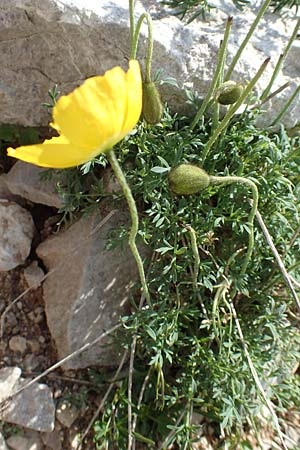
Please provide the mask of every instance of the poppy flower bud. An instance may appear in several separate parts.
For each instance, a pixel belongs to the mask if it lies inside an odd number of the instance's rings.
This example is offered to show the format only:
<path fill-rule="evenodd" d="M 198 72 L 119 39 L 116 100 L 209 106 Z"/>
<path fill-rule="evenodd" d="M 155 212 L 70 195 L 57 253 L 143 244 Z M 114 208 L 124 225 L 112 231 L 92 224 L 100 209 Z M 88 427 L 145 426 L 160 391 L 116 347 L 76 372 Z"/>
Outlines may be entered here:
<path fill-rule="evenodd" d="M 144 120 L 148 123 L 153 125 L 159 123 L 161 119 L 163 111 L 163 107 L 161 101 L 159 92 L 154 82 L 143 82 L 143 92 L 142 111 L 142 115 Z"/>
<path fill-rule="evenodd" d="M 199 192 L 205 189 L 209 186 L 210 182 L 210 178 L 208 174 L 202 169 L 196 165 L 188 164 L 181 164 L 171 169 L 168 176 L 169 186 L 174 193 L 178 195 L 185 195 L 194 194 Z"/>
<path fill-rule="evenodd" d="M 240 97 L 242 95 L 243 91 L 243 87 L 241 84 L 237 83 L 234 81 L 226 81 L 217 89 L 216 94 L 216 98 L 219 103 L 223 105 L 227 105 L 235 103 Z"/>

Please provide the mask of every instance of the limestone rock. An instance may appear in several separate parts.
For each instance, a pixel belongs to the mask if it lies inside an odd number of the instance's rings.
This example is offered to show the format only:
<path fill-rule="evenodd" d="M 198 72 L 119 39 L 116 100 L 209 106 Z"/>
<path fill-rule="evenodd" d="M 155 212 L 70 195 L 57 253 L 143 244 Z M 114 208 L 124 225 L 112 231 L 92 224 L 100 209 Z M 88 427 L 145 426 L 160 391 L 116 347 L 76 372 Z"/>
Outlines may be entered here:
<path fill-rule="evenodd" d="M 17 367 L 5 367 L 0 369 L 0 403 L 4 400 L 9 396 L 10 396 L 13 391 L 13 390 L 21 376 L 21 369 Z"/>
<path fill-rule="evenodd" d="M 35 227 L 31 215 L 28 211 L 12 201 L 0 199 L 0 271 L 6 271 L 12 269 L 25 262 L 26 259 L 30 252 L 32 239 L 35 231 Z"/>
<path fill-rule="evenodd" d="M 7 442 L 11 450 L 43 450 L 43 445 L 41 440 L 38 435 L 32 436 L 26 436 L 17 435 L 9 437 L 7 441 Z"/>
<path fill-rule="evenodd" d="M 46 169 L 39 167 L 20 161 L 18 161 L 6 175 L 4 180 L 7 187 L 11 193 L 31 201 L 31 202 L 46 205 L 57 208 L 61 208 L 63 205 L 63 200 L 56 191 L 56 184 L 54 171 L 51 172 L 51 179 L 45 179 L 45 175 Z"/>
<path fill-rule="evenodd" d="M 25 353 L 25 352 L 27 348 L 27 342 L 25 338 L 21 336 L 14 336 L 10 338 L 9 343 L 9 348 L 14 352 L 18 352 L 22 354 Z"/>
<path fill-rule="evenodd" d="M 42 269 L 38 266 L 38 262 L 37 261 L 33 261 L 29 266 L 24 269 L 24 277 L 29 287 L 33 289 L 37 289 L 40 285 L 44 277 L 44 273 Z"/>
<path fill-rule="evenodd" d="M 58 83 L 61 93 L 69 92 L 86 78 L 101 73 L 117 64 L 126 67 L 129 54 L 128 0 L 42 0 L 1 0 L 0 16 L 0 50 L 2 58 L 0 93 L 0 117 L 3 122 L 21 124 L 27 126 L 47 125 L 51 116 L 41 105 L 47 98 L 48 89 Z M 164 69 L 165 75 L 173 77 L 178 81 L 179 87 L 162 85 L 162 99 L 179 112 L 187 112 L 184 88 L 194 89 L 201 97 L 206 93 L 215 67 L 218 48 L 223 35 L 227 16 L 233 14 L 234 20 L 228 50 L 228 63 L 232 60 L 234 54 L 254 20 L 258 9 L 251 4 L 240 11 L 230 2 L 223 0 L 212 1 L 218 7 L 212 11 L 208 21 L 197 20 L 188 25 L 184 24 L 177 18 L 168 14 L 166 9 L 160 12 L 153 1 L 136 0 L 136 17 L 146 8 L 153 9 L 154 49 L 153 72 L 160 68 Z M 243 83 L 253 77 L 263 60 L 270 56 L 272 60 L 256 87 L 261 92 L 270 78 L 278 57 L 283 51 L 296 21 L 268 12 L 261 21 L 254 35 L 243 53 L 232 78 Z M 276 83 L 274 89 L 290 80 L 291 86 L 269 102 L 262 118 L 263 123 L 269 124 L 285 103 L 292 91 L 300 83 L 299 68 L 299 42 L 295 41 Z M 282 121 L 291 129 L 300 119 L 300 103 L 296 101 Z M 143 24 L 139 59 L 143 62 L 145 58 L 145 43 L 147 28 Z"/>
<path fill-rule="evenodd" d="M 43 442 L 46 447 L 52 450 L 61 450 L 62 448 L 62 443 L 63 437 L 59 431 L 55 429 L 53 432 L 49 433 L 43 433 L 41 436 Z"/>
<path fill-rule="evenodd" d="M 12 398 L 0 414 L 0 419 L 6 422 L 13 423 L 33 430 L 47 432 L 53 431 L 54 427 L 55 409 L 51 391 L 48 386 L 44 384 L 40 384 L 36 382 L 17 395 Z M 29 381 L 21 378 L 20 379 L 21 371 L 18 367 L 12 368 L 4 368 L 0 370 L 0 401 L 4 400 Z"/>
<path fill-rule="evenodd" d="M 0 432 L 0 450 L 8 450 L 8 448 L 6 444 L 5 440 L 2 434 Z"/>
<path fill-rule="evenodd" d="M 71 404 L 68 402 L 64 400 L 62 400 L 58 405 L 56 412 L 56 417 L 59 422 L 63 425 L 68 428 L 70 428 L 77 418 L 79 417 L 80 411 Z"/>
<path fill-rule="evenodd" d="M 138 280 L 137 268 L 128 246 L 125 242 L 122 250 L 118 247 L 109 251 L 105 250 L 107 237 L 112 230 L 122 224 L 127 225 L 127 216 L 120 212 L 114 212 L 101 219 L 96 215 L 85 217 L 81 219 L 66 230 L 48 239 L 37 248 L 37 254 L 43 261 L 48 270 L 52 272 L 43 284 L 46 312 L 49 329 L 56 343 L 59 359 L 64 357 L 87 343 L 92 341 L 102 333 L 108 330 L 118 322 L 120 315 L 124 314 L 129 293 L 133 283 Z M 111 340 L 108 336 L 98 344 L 65 363 L 64 368 L 73 369 L 86 367 L 97 364 L 113 366 L 118 364 L 118 352 L 107 345 Z"/>
<path fill-rule="evenodd" d="M 14 197 L 8 188 L 5 179 L 6 175 L 5 174 L 1 174 L 3 175 L 0 175 L 0 198 L 8 200 L 14 200 Z"/>

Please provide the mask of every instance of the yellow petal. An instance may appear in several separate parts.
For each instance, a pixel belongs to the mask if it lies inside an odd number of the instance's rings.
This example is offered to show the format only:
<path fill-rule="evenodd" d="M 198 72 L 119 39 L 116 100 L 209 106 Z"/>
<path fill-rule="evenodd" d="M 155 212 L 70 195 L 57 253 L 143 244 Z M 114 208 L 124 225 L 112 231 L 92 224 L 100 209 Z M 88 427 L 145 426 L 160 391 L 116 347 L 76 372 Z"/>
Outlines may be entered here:
<path fill-rule="evenodd" d="M 126 75 L 127 93 L 127 108 L 125 116 L 125 120 L 123 124 L 123 130 L 124 136 L 130 132 L 134 127 L 138 121 L 140 117 L 142 109 L 142 87 L 141 74 L 139 64 L 137 60 L 131 60 L 129 63 L 129 69 Z"/>
<path fill-rule="evenodd" d="M 119 67 L 116 67 L 106 72 L 103 76 L 93 77 L 85 81 L 82 85 L 67 96 L 62 96 L 58 101 L 53 110 L 54 127 L 71 142 L 82 147 L 96 148 L 113 137 L 116 142 L 124 137 L 134 126 L 138 122 L 137 111 L 141 99 L 141 80 L 138 62 L 134 61 L 135 64 L 131 65 L 127 74 Z M 130 120 L 131 129 L 127 125 L 128 110 L 133 107 L 135 121 Z M 128 102 L 129 96 L 132 103 L 130 106 Z M 126 124 L 126 132 L 123 126 Z"/>
<path fill-rule="evenodd" d="M 64 168 L 79 165 L 93 158 L 99 154 L 111 148 L 125 136 L 136 124 L 140 117 L 142 105 L 142 84 L 139 63 L 133 59 L 129 64 L 129 69 L 126 74 L 119 66 L 107 71 L 104 75 L 88 79 L 71 93 L 60 98 L 53 109 L 53 122 L 51 126 L 57 130 L 61 136 L 47 140 L 42 144 L 24 146 L 16 149 L 8 148 L 8 155 L 43 167 Z"/>
<path fill-rule="evenodd" d="M 98 148 L 92 152 L 72 144 L 63 136 L 59 136 L 45 141 L 41 144 L 22 146 L 16 149 L 8 148 L 7 151 L 8 156 L 14 157 L 29 163 L 44 167 L 57 168 L 65 168 L 75 166 L 81 164 L 94 157 L 99 153 Z"/>

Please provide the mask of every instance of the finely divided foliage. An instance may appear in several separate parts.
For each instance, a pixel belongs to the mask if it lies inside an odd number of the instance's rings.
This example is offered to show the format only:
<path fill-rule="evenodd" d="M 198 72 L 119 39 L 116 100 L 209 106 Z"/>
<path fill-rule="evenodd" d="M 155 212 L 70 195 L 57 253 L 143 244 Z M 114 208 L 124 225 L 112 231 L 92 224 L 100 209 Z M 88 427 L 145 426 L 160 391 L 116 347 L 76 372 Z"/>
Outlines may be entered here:
<path fill-rule="evenodd" d="M 289 134 L 282 126 L 275 132 L 270 129 L 258 129 L 254 122 L 261 112 L 258 106 L 237 115 L 238 102 L 250 101 L 259 105 L 259 99 L 251 99 L 251 89 L 269 61 L 263 64 L 234 105 L 229 106 L 225 117 L 221 120 L 214 94 L 223 81 L 227 44 L 232 18 L 227 21 L 226 30 L 209 96 L 202 102 L 213 108 L 212 118 L 194 102 L 195 95 L 188 94 L 192 118 L 171 114 L 166 105 L 161 122 L 154 126 L 142 121 L 115 149 L 139 209 L 138 247 L 147 244 L 153 251 L 152 258 L 145 262 L 147 293 L 147 306 L 132 294 L 132 314 L 122 318 L 122 331 L 115 338 L 117 347 L 130 351 L 129 374 L 121 371 L 94 426 L 94 441 L 97 449 L 133 450 L 138 448 L 191 450 L 201 434 L 209 434 L 213 448 L 236 449 L 252 449 L 254 437 L 260 443 L 258 436 L 266 406 L 270 413 L 268 420 L 275 430 L 274 441 L 286 448 L 281 431 L 286 413 L 299 405 L 300 387 L 297 366 L 300 357 L 299 316 L 258 223 L 254 220 L 254 249 L 245 268 L 244 264 L 253 224 L 249 217 L 253 202 L 245 184 L 211 185 L 196 195 L 177 196 L 169 189 L 168 176 L 170 169 L 179 164 L 192 164 L 200 166 L 213 177 L 243 177 L 256 185 L 259 192 L 259 209 L 290 276 L 297 280 L 300 275 L 300 222 L 300 144 L 299 129 Z M 101 199 L 109 197 L 114 208 L 123 201 L 123 192 L 106 192 L 100 176 L 107 163 L 106 155 L 102 155 L 78 169 L 61 172 L 60 191 L 65 197 L 64 218 L 97 208 Z M 164 1 L 179 8 L 182 18 L 195 6 L 191 20 L 204 11 L 208 4 L 204 0 Z M 114 232 L 107 247 L 122 246 L 128 239 L 128 232 L 123 228 Z M 138 35 L 131 26 L 131 36 L 136 50 Z M 266 0 L 260 12 L 261 16 L 269 4 Z M 145 16 L 152 36 L 151 19 Z M 152 56 L 151 41 L 147 53 Z M 151 59 L 147 61 L 150 74 Z M 112 156 L 108 155 L 109 162 L 113 164 Z M 131 25 L 135 17 L 131 13 Z"/>

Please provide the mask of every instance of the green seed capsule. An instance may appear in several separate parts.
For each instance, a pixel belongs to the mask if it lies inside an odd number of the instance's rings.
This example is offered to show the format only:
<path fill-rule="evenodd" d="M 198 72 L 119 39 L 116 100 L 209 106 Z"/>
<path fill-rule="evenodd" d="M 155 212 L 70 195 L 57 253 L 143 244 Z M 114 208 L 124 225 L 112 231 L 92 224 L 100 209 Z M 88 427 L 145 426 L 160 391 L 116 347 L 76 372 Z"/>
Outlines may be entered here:
<path fill-rule="evenodd" d="M 235 103 L 240 97 L 242 95 L 243 91 L 243 87 L 241 84 L 237 83 L 234 81 L 226 81 L 218 88 L 216 94 L 216 98 L 219 103 L 223 105 L 227 105 Z"/>
<path fill-rule="evenodd" d="M 153 125 L 159 123 L 162 117 L 163 109 L 161 101 L 159 92 L 154 82 L 143 82 L 143 96 L 142 115 L 144 120 L 148 123 Z"/>
<path fill-rule="evenodd" d="M 185 195 L 194 194 L 199 192 L 205 189 L 209 186 L 210 182 L 210 178 L 208 174 L 202 169 L 196 165 L 188 164 L 181 164 L 171 169 L 169 173 L 168 178 L 170 190 L 179 195 Z"/>

